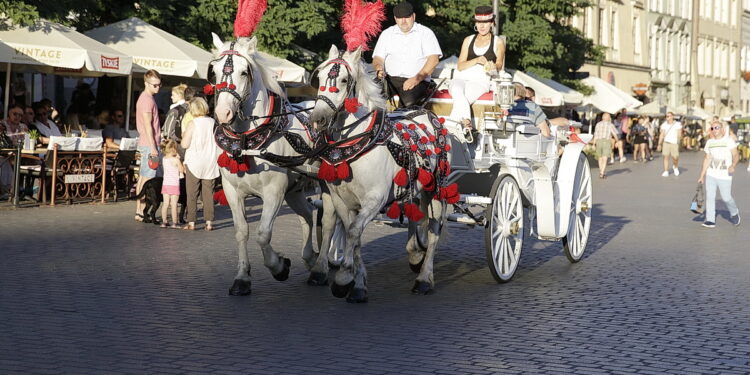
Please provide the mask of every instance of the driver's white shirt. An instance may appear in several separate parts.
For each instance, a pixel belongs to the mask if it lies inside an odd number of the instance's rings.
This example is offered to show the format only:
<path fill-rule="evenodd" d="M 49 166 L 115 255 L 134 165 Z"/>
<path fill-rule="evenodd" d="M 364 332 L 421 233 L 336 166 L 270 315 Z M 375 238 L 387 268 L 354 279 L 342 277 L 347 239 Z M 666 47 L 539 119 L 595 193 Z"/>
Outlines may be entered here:
<path fill-rule="evenodd" d="M 373 55 L 384 59 L 385 72 L 390 76 L 397 77 L 410 78 L 416 75 L 423 67 L 429 56 L 438 54 L 438 58 L 442 57 L 442 52 L 434 33 L 428 28 L 420 24 L 415 22 L 411 30 L 407 34 L 403 33 L 397 25 L 393 25 L 382 32 L 373 51 Z M 428 76 L 426 81 L 430 80 Z"/>

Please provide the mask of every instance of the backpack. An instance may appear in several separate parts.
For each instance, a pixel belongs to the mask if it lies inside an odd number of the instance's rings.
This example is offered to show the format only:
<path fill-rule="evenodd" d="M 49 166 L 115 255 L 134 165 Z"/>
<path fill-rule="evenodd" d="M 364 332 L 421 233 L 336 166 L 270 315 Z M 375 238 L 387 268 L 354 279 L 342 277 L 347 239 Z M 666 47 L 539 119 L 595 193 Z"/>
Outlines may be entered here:
<path fill-rule="evenodd" d="M 162 139 L 172 139 L 176 141 L 181 140 L 182 133 L 181 132 L 181 123 L 184 116 L 187 111 L 187 103 L 185 103 L 172 108 L 168 113 L 165 122 L 164 126 L 162 128 Z"/>

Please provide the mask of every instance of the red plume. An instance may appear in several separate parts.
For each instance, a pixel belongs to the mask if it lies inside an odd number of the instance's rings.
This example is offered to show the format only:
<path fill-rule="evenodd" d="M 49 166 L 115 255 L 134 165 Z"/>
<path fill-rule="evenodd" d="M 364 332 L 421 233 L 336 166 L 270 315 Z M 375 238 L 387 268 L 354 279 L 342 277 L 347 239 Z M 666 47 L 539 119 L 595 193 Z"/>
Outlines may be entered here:
<path fill-rule="evenodd" d="M 267 7 L 267 0 L 238 0 L 237 12 L 234 24 L 234 35 L 237 37 L 247 37 L 251 36 L 260 22 L 263 15 Z"/>
<path fill-rule="evenodd" d="M 347 51 L 354 51 L 360 46 L 364 52 L 370 49 L 367 45 L 368 41 L 380 33 L 382 26 L 381 24 L 386 20 L 385 13 L 385 7 L 382 0 L 378 0 L 373 3 L 365 3 L 361 0 L 346 0 L 341 25 L 347 47 Z"/>

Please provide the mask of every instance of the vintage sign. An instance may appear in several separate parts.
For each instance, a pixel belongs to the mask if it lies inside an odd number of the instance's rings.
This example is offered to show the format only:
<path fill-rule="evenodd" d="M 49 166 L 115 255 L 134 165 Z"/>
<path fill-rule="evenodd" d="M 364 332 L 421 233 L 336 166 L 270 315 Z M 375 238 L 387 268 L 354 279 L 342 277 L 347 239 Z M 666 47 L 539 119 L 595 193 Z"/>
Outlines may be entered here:
<path fill-rule="evenodd" d="M 158 59 L 138 57 L 134 57 L 133 60 L 134 63 L 141 66 L 145 68 L 170 71 L 175 69 L 176 62 L 174 61 Z"/>
<path fill-rule="evenodd" d="M 93 183 L 95 179 L 95 178 L 94 174 L 66 174 L 64 177 L 64 181 L 66 184 L 81 183 Z"/>

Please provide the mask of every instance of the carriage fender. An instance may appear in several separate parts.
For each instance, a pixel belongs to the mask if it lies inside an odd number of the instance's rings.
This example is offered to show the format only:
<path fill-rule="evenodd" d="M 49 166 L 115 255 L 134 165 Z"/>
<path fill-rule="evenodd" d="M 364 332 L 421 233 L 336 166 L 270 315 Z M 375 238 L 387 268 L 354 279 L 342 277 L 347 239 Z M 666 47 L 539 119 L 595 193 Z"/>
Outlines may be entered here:
<path fill-rule="evenodd" d="M 576 175 L 579 157 L 582 152 L 583 148 L 586 144 L 581 142 L 574 142 L 566 145 L 561 158 L 556 179 L 557 184 L 559 201 L 557 209 L 558 216 L 557 225 L 557 237 L 560 238 L 566 235 L 568 231 L 570 210 L 571 210 L 572 198 L 573 190 L 576 179 Z M 585 138 L 581 140 L 587 141 Z"/>

